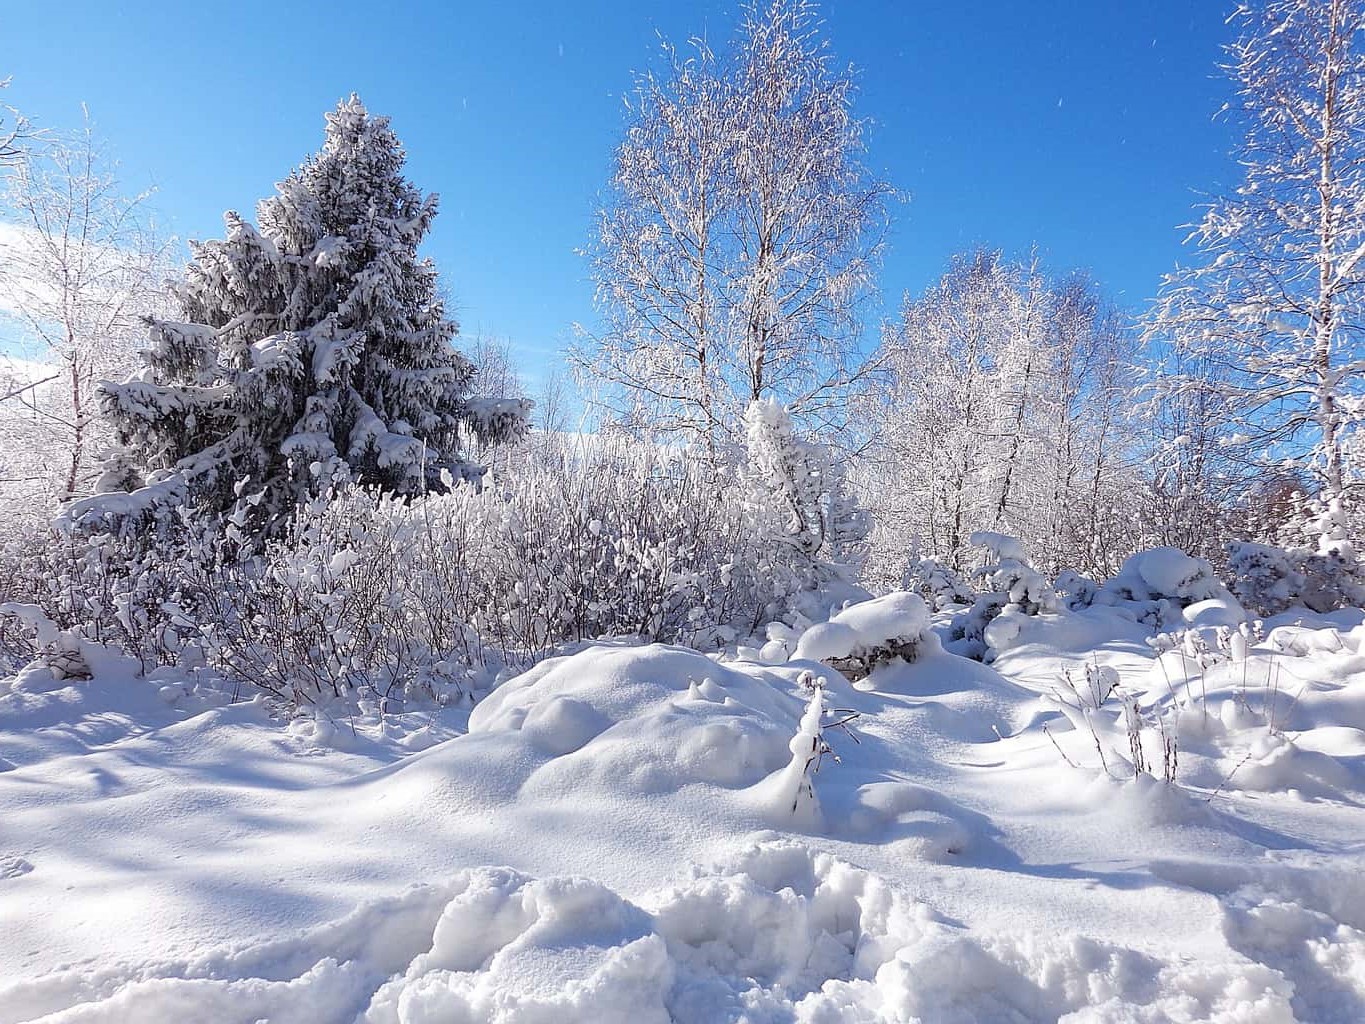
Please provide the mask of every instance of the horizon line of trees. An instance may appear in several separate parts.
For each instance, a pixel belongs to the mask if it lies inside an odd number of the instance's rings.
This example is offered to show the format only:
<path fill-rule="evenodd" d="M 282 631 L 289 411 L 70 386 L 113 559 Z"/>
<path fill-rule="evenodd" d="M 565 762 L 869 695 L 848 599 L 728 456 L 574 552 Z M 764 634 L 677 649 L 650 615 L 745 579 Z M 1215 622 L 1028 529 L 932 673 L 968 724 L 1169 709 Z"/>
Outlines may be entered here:
<path fill-rule="evenodd" d="M 860 551 L 869 581 L 892 586 L 907 563 L 927 554 L 963 568 L 976 530 L 1017 535 L 1041 568 L 1107 574 L 1136 548 L 1167 543 L 1218 561 L 1226 540 L 1257 540 L 1350 554 L 1361 525 L 1361 344 L 1365 315 L 1365 0 L 1266 0 L 1242 6 L 1227 68 L 1236 91 L 1228 112 L 1245 130 L 1242 186 L 1210 203 L 1193 235 L 1192 262 L 1167 278 L 1157 302 L 1135 324 L 1113 307 L 1096 281 L 986 248 L 954 256 L 940 281 L 905 301 L 870 354 L 859 350 L 866 301 L 875 291 L 894 188 L 869 170 L 853 71 L 836 60 L 811 0 L 751 0 L 727 45 L 666 48 L 661 67 L 637 77 L 586 257 L 596 280 L 600 328 L 581 330 L 567 357 L 600 430 L 681 449 L 719 480 L 749 458 L 756 407 L 781 406 L 790 417 L 795 471 L 838 483 L 843 522 L 853 501 L 872 513 Z M 457 329 L 442 308 L 435 269 L 415 255 L 436 206 L 401 179 L 402 151 L 384 121 L 345 101 L 330 115 L 326 146 L 261 206 L 258 227 L 230 214 L 226 239 L 197 246 L 183 280 L 167 295 L 155 286 L 168 252 L 145 218 L 145 196 L 123 199 L 94 138 L 40 142 L 14 114 L 0 126 L 7 208 L 27 233 L 23 246 L 0 245 L 0 283 L 61 382 L 0 381 L 0 480 L 13 510 L 46 489 L 53 509 L 102 488 L 129 491 L 174 481 L 172 492 L 230 506 L 244 478 L 276 516 L 328 484 L 338 467 L 395 493 L 423 494 L 467 473 L 462 449 L 515 474 L 518 457 L 485 442 L 518 440 L 529 409 L 486 385 L 451 343 Z M 484 345 L 488 382 L 516 383 L 506 352 Z M 784 487 L 829 510 L 837 498 L 800 480 Z M 140 317 L 153 317 L 150 357 L 136 370 Z M 373 220 L 358 234 L 356 189 L 366 190 Z M 820 518 L 808 509 L 792 513 L 794 537 Z M 96 458 L 114 440 L 122 451 L 116 465 Z M 563 380 L 549 386 L 562 426 Z M 101 391 L 99 379 L 141 373 Z"/>

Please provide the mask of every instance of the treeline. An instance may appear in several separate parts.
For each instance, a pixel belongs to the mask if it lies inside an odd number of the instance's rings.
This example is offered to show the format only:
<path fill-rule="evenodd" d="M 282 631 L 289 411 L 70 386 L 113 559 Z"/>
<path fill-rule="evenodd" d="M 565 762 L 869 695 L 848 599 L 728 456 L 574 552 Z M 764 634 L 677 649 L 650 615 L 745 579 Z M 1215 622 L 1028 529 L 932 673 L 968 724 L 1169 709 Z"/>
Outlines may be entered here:
<path fill-rule="evenodd" d="M 567 435 L 560 393 L 537 433 L 532 402 L 491 384 L 516 375 L 462 355 L 435 267 L 418 253 L 438 205 L 403 176 L 405 153 L 390 125 L 352 96 L 329 114 L 322 148 L 284 179 L 251 219 L 229 211 L 224 238 L 194 245 L 191 262 L 168 289 L 154 288 L 166 251 L 142 218 L 142 198 L 121 199 L 90 135 L 58 143 L 0 130 L 9 216 L 0 283 L 35 343 L 33 364 L 0 380 L 0 458 L 11 539 L 0 595 L 76 661 L 85 642 L 116 642 L 149 664 L 186 658 L 263 678 L 308 664 L 313 697 L 349 678 L 426 681 L 452 655 L 474 675 L 604 631 L 711 645 L 753 642 L 827 609 L 841 587 L 901 587 L 930 565 L 946 579 L 980 564 L 972 534 L 1012 535 L 1046 578 L 1110 579 L 1135 550 L 1168 544 L 1255 579 L 1269 607 L 1311 591 L 1315 604 L 1354 599 L 1357 561 L 1362 304 L 1365 294 L 1365 1 L 1267 0 L 1240 10 L 1242 36 L 1229 48 L 1247 182 L 1208 207 L 1187 267 L 1138 319 L 1114 307 L 1094 280 L 986 249 L 955 257 L 939 282 L 905 304 L 869 347 L 865 304 L 876 288 L 895 188 L 869 170 L 854 74 L 833 56 L 813 3 L 764 0 L 746 6 L 726 47 L 693 41 L 637 80 L 588 253 L 600 314 L 568 353 L 591 421 L 584 438 Z"/>

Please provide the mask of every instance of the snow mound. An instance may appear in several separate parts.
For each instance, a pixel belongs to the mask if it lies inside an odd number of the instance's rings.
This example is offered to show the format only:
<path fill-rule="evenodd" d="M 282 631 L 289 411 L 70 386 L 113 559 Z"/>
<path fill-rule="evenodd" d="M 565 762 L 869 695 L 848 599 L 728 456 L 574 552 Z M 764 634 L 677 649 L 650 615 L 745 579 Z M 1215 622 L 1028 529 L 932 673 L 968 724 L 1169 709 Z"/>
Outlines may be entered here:
<path fill-rule="evenodd" d="M 930 611 L 922 596 L 906 591 L 899 591 L 847 607 L 825 622 L 811 627 L 802 634 L 794 654 L 795 659 L 832 663 L 851 662 L 864 663 L 869 669 L 872 664 L 898 656 L 913 661 L 933 636 L 929 631 Z"/>
<path fill-rule="evenodd" d="M 1182 616 L 1190 628 L 1199 629 L 1235 628 L 1247 620 L 1246 611 L 1235 600 L 1227 598 L 1212 598 L 1196 602 L 1183 609 Z"/>
<path fill-rule="evenodd" d="M 593 791 L 641 794 L 672 792 L 689 783 L 702 782 L 729 787 L 749 786 L 786 763 L 789 743 L 802 707 L 791 695 L 793 686 L 761 670 L 734 671 L 686 648 L 652 645 L 641 648 L 598 646 L 568 658 L 554 659 L 500 686 L 472 710 L 469 723 L 470 737 L 516 736 L 531 748 L 531 753 L 551 760 L 536 771 L 529 788 L 541 794 Z"/>

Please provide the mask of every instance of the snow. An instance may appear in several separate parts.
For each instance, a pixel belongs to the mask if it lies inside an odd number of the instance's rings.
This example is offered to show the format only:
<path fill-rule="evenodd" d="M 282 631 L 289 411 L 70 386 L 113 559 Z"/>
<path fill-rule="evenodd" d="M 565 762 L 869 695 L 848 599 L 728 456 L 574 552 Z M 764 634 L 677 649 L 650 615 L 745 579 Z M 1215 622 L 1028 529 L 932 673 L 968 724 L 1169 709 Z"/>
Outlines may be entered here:
<path fill-rule="evenodd" d="M 770 1021 L 1349 1021 L 1365 1011 L 1365 630 L 1358 614 L 1281 616 L 1241 650 L 1194 659 L 1113 605 L 1020 618 L 1018 635 L 990 667 L 924 644 L 915 660 L 887 659 L 855 687 L 816 658 L 946 628 L 946 620 L 899 593 L 842 609 L 832 630 L 806 630 L 794 661 L 763 665 L 662 645 L 594 644 L 506 681 L 474 707 L 277 721 L 260 701 L 234 702 L 213 677 L 171 668 L 140 677 L 131 663 L 99 658 L 92 680 L 59 679 L 34 666 L 0 687 L 0 935 L 0 1021 Z M 1137 702 L 1155 774 L 1133 778 L 1121 695 L 1063 708 L 1090 664 Z M 1175 785 L 1160 780 L 1159 724 L 1180 730 L 1180 766 Z M 1185 608 L 1192 627 L 1216 631 L 1235 610 L 1220 600 Z"/>
<path fill-rule="evenodd" d="M 1028 556 L 1023 545 L 1015 538 L 1000 533 L 985 531 L 979 531 L 971 534 L 969 538 L 969 546 L 982 548 L 990 555 L 990 560 L 997 563 L 1009 560 L 1028 563 Z"/>
<path fill-rule="evenodd" d="M 925 601 L 916 594 L 900 591 L 852 605 L 832 616 L 828 622 L 816 624 L 804 632 L 797 643 L 795 658 L 819 661 L 829 661 L 856 657 L 874 651 L 918 642 L 923 639 L 929 627 L 930 615 Z"/>
<path fill-rule="evenodd" d="M 1212 567 L 1207 561 L 1195 558 L 1173 547 L 1160 547 L 1136 553 L 1125 560 L 1116 576 L 1104 584 L 1099 593 L 1103 600 L 1174 600 L 1182 605 L 1217 598 L 1230 600 L 1230 596 L 1214 577 Z"/>

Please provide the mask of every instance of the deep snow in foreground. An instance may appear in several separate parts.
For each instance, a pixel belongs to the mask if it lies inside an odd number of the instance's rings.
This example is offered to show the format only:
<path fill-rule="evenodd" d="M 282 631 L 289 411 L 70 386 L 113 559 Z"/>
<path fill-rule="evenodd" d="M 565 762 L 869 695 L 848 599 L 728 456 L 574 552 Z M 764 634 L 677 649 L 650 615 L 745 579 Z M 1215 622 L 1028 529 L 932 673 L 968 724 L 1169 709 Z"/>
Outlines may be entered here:
<path fill-rule="evenodd" d="M 475 708 L 280 725 L 259 703 L 236 703 L 171 671 L 148 680 L 111 661 L 89 681 L 62 682 L 31 668 L 0 689 L 0 1021 L 791 1021 L 1356 1021 L 1365 1019 L 1365 637 L 1359 614 L 1267 622 L 1267 631 L 1216 655 L 1216 628 L 1235 619 L 1227 605 L 1208 601 L 1188 612 L 1209 643 L 1167 645 L 1121 609 L 1100 607 L 1027 619 L 990 667 L 950 654 L 928 636 L 911 665 L 895 660 L 856 684 L 814 660 L 720 661 L 678 647 L 602 645 L 547 663 L 501 686 Z M 886 601 L 792 645 L 793 654 L 843 658 L 877 628 L 901 643 L 911 610 Z M 1142 753 L 1154 774 L 1133 779 L 1128 704 L 1143 714 Z M 1162 782 L 1162 731 L 1179 738 L 1176 786 Z M 832 752 L 806 771 L 815 720 Z"/>

